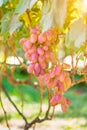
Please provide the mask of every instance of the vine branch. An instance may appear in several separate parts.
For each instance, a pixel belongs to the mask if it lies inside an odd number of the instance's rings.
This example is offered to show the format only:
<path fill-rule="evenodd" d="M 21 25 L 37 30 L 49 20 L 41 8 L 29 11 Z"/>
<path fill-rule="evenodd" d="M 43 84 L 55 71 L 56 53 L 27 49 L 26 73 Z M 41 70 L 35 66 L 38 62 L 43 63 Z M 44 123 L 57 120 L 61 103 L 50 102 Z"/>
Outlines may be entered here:
<path fill-rule="evenodd" d="M 9 130 L 11 130 L 8 122 L 7 114 L 4 108 L 1 96 L 1 92 L 0 94 L 0 98 L 1 106 L 3 110 L 5 118 L 6 124 Z"/>
<path fill-rule="evenodd" d="M 8 93 L 2 85 L 2 88 L 4 92 L 8 99 L 17 111 L 21 117 L 22 117 L 26 124 L 27 123 L 28 123 L 26 118 L 23 114 L 23 113 L 20 112 L 20 111 L 15 104 L 10 97 Z"/>

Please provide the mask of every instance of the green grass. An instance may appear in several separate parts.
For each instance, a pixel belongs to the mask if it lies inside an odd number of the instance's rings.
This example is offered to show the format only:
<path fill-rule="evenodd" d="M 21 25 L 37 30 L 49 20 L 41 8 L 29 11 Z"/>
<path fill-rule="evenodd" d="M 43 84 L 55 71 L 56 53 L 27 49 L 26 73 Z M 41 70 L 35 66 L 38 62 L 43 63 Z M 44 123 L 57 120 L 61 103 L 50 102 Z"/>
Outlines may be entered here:
<path fill-rule="evenodd" d="M 21 93 L 24 97 L 24 100 L 28 102 L 32 101 L 33 102 L 39 102 L 40 96 L 38 90 L 33 88 L 34 87 L 23 85 L 19 85 L 16 87 L 15 87 L 11 84 L 10 84 L 6 78 L 7 77 L 3 77 L 2 84 L 3 86 L 7 91 L 10 95 L 10 96 L 14 96 L 19 99 L 17 100 L 20 101 L 20 95 Z"/>

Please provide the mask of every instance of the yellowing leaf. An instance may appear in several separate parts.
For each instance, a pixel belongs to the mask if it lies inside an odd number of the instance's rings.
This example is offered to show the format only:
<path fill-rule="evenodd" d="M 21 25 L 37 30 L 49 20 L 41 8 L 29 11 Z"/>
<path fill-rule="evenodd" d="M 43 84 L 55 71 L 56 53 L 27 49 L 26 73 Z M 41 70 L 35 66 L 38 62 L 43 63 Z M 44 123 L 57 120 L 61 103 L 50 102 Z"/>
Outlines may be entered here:
<path fill-rule="evenodd" d="M 52 0 L 54 1 L 50 0 L 50 5 L 51 3 L 50 7 L 51 5 L 50 9 L 51 10 L 45 13 L 46 14 L 43 13 L 42 19 L 41 20 L 41 24 L 43 28 L 43 31 L 45 31 L 51 27 L 55 25 L 60 26 L 58 27 L 62 28 L 65 20 L 66 14 L 66 9 L 67 5 L 66 7 L 67 3 L 66 0 Z M 49 2 L 47 5 L 45 2 L 43 10 L 44 13 L 46 11 L 44 10 L 49 10 Z"/>
<path fill-rule="evenodd" d="M 0 54 L 0 63 L 3 63 L 5 59 L 5 55 L 4 52 L 1 51 Z"/>
<path fill-rule="evenodd" d="M 25 11 L 21 16 L 21 17 L 25 23 L 26 26 L 30 25 L 30 21 L 27 13 Z"/>
<path fill-rule="evenodd" d="M 59 28 L 62 28 L 65 21 L 66 15 L 67 4 L 67 0 L 54 0 L 53 4 L 54 10 L 54 15 L 55 23 L 61 27 Z"/>
<path fill-rule="evenodd" d="M 70 28 L 67 34 L 66 35 L 66 46 L 70 46 L 69 47 L 71 46 L 71 48 L 73 43 L 73 47 L 79 48 L 85 41 L 86 39 L 86 31 L 87 27 L 84 23 L 84 22 L 83 18 L 81 18 L 73 22 L 70 26 Z"/>

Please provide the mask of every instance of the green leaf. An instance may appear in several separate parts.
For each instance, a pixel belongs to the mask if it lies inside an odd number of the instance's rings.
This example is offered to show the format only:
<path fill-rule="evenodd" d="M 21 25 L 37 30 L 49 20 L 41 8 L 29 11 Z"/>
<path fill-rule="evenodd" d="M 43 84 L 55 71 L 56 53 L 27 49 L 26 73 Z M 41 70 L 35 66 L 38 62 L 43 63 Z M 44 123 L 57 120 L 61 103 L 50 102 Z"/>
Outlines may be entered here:
<path fill-rule="evenodd" d="M 37 1 L 38 0 L 20 0 L 17 6 L 16 5 L 15 13 L 16 13 L 20 15 L 24 13 L 27 9 L 31 9 L 33 6 Z"/>

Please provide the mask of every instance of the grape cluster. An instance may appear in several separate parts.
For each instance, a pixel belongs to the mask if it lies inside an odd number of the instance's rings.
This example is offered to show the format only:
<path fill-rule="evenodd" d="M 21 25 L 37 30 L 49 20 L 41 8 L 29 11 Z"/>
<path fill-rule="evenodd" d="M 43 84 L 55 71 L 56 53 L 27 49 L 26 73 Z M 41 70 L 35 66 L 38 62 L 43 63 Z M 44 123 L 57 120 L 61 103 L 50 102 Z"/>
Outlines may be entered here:
<path fill-rule="evenodd" d="M 54 106 L 58 104 L 61 104 L 62 110 L 65 112 L 67 109 L 67 105 L 69 105 L 72 103 L 68 100 L 70 99 L 65 98 L 63 95 L 64 92 L 69 88 L 71 84 L 71 80 L 68 73 L 63 71 L 62 65 L 57 64 L 52 70 L 45 74 L 44 79 L 44 81 L 46 85 L 48 88 L 48 89 L 52 89 L 54 93 L 50 102 L 51 105 Z"/>
<path fill-rule="evenodd" d="M 51 106 L 54 106 L 58 104 L 61 104 L 62 110 L 65 112 L 67 110 L 67 106 L 71 104 L 71 103 L 68 99 L 63 96 L 63 93 L 69 88 L 71 84 L 71 80 L 68 73 L 64 71 L 64 67 L 65 67 L 66 69 L 67 65 L 61 65 L 57 63 L 57 59 L 56 59 L 54 54 L 53 49 L 56 43 L 56 39 L 57 37 L 56 32 L 52 28 L 47 31 L 43 33 L 42 34 L 39 27 L 37 27 L 30 30 L 31 34 L 29 38 L 29 39 L 22 38 L 20 41 L 20 43 L 22 46 L 25 53 L 25 58 L 30 61 L 30 63 L 27 68 L 28 73 L 34 74 L 36 77 L 37 75 L 38 81 L 41 77 L 42 82 L 50 89 L 53 91 L 53 95 L 50 102 Z"/>
<path fill-rule="evenodd" d="M 25 58 L 31 62 L 28 67 L 27 70 L 30 73 L 35 75 L 36 76 L 42 75 L 45 74 L 45 73 L 49 67 L 49 64 L 50 62 L 53 63 L 51 62 L 55 63 L 55 58 L 51 51 L 51 47 L 53 43 L 53 40 L 55 33 L 53 29 L 48 30 L 47 32 L 41 33 L 39 27 L 35 27 L 37 28 L 31 29 L 31 35 L 29 39 L 27 40 L 24 39 L 26 38 L 22 38 L 20 41 L 20 43 L 23 47 L 24 52 L 25 50 Z"/>
<path fill-rule="evenodd" d="M 62 92 L 61 93 L 65 91 L 69 88 L 71 84 L 71 80 L 68 73 L 66 72 L 64 72 L 63 68 L 62 70 L 62 65 L 57 64 L 52 70 L 45 74 L 44 79 L 44 81 L 47 87 L 49 88 L 53 88 L 57 87 L 58 88 L 58 92 Z"/>

